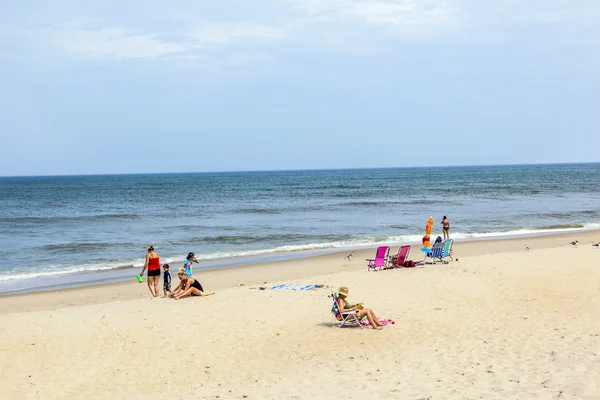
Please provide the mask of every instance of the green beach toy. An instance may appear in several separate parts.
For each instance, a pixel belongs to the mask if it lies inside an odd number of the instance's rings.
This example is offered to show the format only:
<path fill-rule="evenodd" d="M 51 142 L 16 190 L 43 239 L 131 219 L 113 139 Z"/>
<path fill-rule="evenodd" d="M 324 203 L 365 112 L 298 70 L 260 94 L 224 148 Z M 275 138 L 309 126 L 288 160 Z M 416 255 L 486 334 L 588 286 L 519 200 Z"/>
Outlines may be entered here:
<path fill-rule="evenodd" d="M 136 277 L 139 283 L 142 283 L 143 281 L 143 277 L 141 275 L 137 275 Z"/>

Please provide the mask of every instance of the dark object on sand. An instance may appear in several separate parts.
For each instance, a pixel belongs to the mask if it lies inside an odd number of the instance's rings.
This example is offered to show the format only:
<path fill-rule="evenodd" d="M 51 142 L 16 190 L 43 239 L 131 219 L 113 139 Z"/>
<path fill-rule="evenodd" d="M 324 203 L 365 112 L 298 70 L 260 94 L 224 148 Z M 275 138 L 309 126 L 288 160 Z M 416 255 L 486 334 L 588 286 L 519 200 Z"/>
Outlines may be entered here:
<path fill-rule="evenodd" d="M 351 253 L 344 257 L 348 259 L 348 261 L 351 261 L 351 259 L 354 255 L 354 252 L 356 251 L 352 251 Z"/>
<path fill-rule="evenodd" d="M 569 243 L 572 244 L 570 245 L 577 246 L 579 242 L 576 240 Z"/>

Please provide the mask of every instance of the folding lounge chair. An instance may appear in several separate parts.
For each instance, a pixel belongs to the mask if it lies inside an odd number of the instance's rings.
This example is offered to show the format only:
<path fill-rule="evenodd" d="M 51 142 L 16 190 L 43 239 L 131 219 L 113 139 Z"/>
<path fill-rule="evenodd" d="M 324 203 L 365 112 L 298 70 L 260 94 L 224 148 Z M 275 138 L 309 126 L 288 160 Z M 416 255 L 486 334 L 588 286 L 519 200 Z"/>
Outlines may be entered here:
<path fill-rule="evenodd" d="M 380 246 L 377 250 L 375 259 L 366 259 L 368 262 L 368 270 L 377 270 L 377 268 L 382 269 L 388 265 L 389 252 L 390 248 L 389 246 Z"/>
<path fill-rule="evenodd" d="M 453 252 L 453 239 L 447 239 L 444 243 L 444 244 L 441 255 L 440 254 L 439 260 L 445 263 L 447 263 L 450 261 L 445 261 L 444 259 L 449 257 L 451 262 L 453 258 L 452 256 Z"/>
<path fill-rule="evenodd" d="M 426 258 L 428 257 L 432 259 L 432 263 L 434 263 L 438 260 L 444 263 L 450 262 L 443 260 L 449 256 L 452 261 L 453 243 L 453 239 L 448 239 L 442 243 L 438 243 L 439 247 L 434 246 L 431 252 L 426 254 Z"/>
<path fill-rule="evenodd" d="M 400 247 L 397 256 L 393 256 L 388 264 L 392 267 L 398 267 L 402 266 L 408 257 L 409 253 L 410 253 L 411 247 L 410 245 L 407 245 Z"/>
<path fill-rule="evenodd" d="M 434 244 L 434 245 L 430 250 L 425 252 L 425 256 L 423 262 L 423 263 L 427 263 L 427 258 L 430 258 L 432 264 L 435 263 L 435 259 L 440 259 L 440 258 L 442 254 L 444 244 L 443 242 L 439 242 Z M 423 251 L 425 250 L 424 248 Z"/>
<path fill-rule="evenodd" d="M 362 328 L 364 328 L 356 314 L 359 311 L 342 312 L 339 308 L 337 301 L 338 297 L 336 293 L 333 293 L 327 297 L 333 298 L 333 304 L 331 310 L 334 320 L 333 325 L 339 328 L 345 325 L 350 326 L 354 326 L 358 325 Z"/>

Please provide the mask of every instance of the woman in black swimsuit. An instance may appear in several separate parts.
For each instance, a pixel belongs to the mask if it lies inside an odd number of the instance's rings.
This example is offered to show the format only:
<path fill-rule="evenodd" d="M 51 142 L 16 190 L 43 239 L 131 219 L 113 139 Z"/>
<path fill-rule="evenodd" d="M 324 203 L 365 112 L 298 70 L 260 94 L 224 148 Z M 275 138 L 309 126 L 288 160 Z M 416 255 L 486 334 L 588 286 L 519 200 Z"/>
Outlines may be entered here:
<path fill-rule="evenodd" d="M 449 236 L 450 222 L 445 215 L 442 222 L 443 228 L 444 241 L 450 238 Z"/>
<path fill-rule="evenodd" d="M 180 280 L 180 284 L 174 289 L 170 296 L 177 300 L 189 296 L 208 296 L 214 294 L 214 292 L 205 292 L 203 289 L 201 284 L 195 279 L 187 276 L 183 268 L 178 272 L 178 276 Z"/>

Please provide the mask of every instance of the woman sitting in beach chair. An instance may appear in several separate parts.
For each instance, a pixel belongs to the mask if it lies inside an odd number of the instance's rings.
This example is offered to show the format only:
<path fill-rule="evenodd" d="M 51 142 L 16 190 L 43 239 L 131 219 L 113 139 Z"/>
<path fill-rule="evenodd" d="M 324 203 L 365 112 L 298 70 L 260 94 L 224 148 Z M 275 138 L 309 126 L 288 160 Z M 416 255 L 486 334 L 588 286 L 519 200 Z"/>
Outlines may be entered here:
<path fill-rule="evenodd" d="M 208 296 L 214 294 L 214 292 L 205 292 L 202 287 L 198 280 L 194 278 L 188 277 L 184 268 L 181 268 L 179 271 L 178 276 L 180 280 L 179 284 L 173 291 L 169 296 L 177 300 L 189 296 Z"/>
<path fill-rule="evenodd" d="M 375 329 L 382 329 L 382 326 L 372 310 L 363 307 L 361 303 L 351 305 L 345 300 L 348 295 L 348 287 L 340 287 L 338 291 L 338 297 L 336 300 L 338 304 L 339 310 L 343 313 L 347 313 L 352 311 L 356 311 L 356 315 L 359 319 L 365 316 L 368 320 L 370 325 Z"/>

